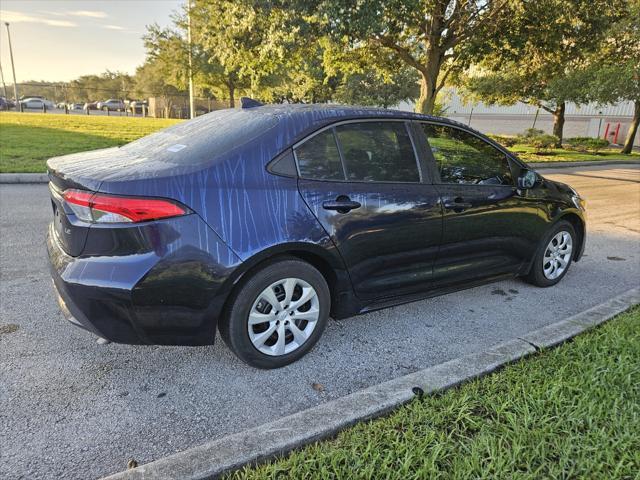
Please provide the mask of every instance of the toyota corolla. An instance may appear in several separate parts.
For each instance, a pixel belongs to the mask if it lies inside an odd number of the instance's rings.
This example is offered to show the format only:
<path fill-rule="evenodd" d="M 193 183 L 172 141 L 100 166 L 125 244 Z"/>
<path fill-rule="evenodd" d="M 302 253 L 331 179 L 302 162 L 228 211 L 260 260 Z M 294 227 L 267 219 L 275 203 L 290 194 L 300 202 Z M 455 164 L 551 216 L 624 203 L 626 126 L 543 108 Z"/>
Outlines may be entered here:
<path fill-rule="evenodd" d="M 569 186 L 543 178 L 506 149 L 468 127 L 446 119 L 398 111 L 329 105 L 265 105 L 243 98 L 242 108 L 217 111 L 179 124 L 120 147 L 51 158 L 48 162 L 53 217 L 47 241 L 53 279 L 61 306 L 70 321 L 109 341 L 132 344 L 212 345 L 218 330 L 226 343 L 243 361 L 260 368 L 279 368 L 304 356 L 319 339 L 330 317 L 341 318 L 518 275 L 541 288 L 557 284 L 581 256 L 585 245 L 584 201 Z"/>

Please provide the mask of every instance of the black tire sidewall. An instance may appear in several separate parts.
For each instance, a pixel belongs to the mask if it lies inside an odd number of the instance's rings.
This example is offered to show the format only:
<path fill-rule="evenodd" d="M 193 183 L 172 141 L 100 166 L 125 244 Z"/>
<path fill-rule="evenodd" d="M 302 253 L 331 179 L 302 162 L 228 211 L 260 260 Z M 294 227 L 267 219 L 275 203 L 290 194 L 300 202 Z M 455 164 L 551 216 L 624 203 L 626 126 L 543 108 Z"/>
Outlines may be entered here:
<path fill-rule="evenodd" d="M 236 289 L 226 316 L 220 324 L 220 332 L 225 342 L 238 357 L 248 364 L 258 368 L 269 369 L 282 367 L 296 361 L 311 350 L 322 334 L 327 324 L 330 308 L 330 292 L 324 277 L 315 267 L 301 260 L 287 260 L 275 261 L 252 274 Z M 291 353 L 280 356 L 269 356 L 256 349 L 249 338 L 247 318 L 257 296 L 269 285 L 279 280 L 292 277 L 299 278 L 311 284 L 318 295 L 320 307 L 320 315 L 314 330 L 306 343 Z"/>
<path fill-rule="evenodd" d="M 564 221 L 559 221 L 549 230 L 542 240 L 534 260 L 528 279 L 532 283 L 540 287 L 550 287 L 560 282 L 568 272 L 572 264 L 575 253 L 575 249 L 577 246 L 577 238 L 575 230 L 571 223 Z M 552 238 L 561 231 L 565 231 L 569 233 L 572 239 L 573 250 L 567 266 L 562 274 L 557 278 L 552 280 L 547 278 L 544 274 L 542 261 L 548 245 Z"/>

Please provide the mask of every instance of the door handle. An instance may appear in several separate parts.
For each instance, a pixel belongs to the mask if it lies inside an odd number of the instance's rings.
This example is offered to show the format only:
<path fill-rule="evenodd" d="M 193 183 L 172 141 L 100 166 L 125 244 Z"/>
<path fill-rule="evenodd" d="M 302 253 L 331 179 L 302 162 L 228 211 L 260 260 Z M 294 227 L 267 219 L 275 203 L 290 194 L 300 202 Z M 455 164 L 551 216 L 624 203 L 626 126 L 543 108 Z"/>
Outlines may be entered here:
<path fill-rule="evenodd" d="M 472 208 L 474 206 L 468 202 L 464 202 L 462 198 L 458 197 L 451 201 L 445 201 L 443 205 L 445 209 L 450 209 L 455 211 L 460 212 L 466 209 Z"/>
<path fill-rule="evenodd" d="M 340 213 L 347 213 L 350 211 L 361 207 L 361 203 L 356 201 L 352 201 L 349 197 L 345 196 L 340 196 L 334 201 L 325 201 L 322 205 L 324 209 L 329 210 L 334 210 Z"/>

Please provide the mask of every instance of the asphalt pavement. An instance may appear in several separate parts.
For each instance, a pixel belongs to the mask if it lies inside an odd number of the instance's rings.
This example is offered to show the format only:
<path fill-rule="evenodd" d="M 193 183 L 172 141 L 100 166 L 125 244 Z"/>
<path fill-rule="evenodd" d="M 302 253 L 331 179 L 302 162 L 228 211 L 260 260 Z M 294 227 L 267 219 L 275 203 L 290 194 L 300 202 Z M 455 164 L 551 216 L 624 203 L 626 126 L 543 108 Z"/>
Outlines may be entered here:
<path fill-rule="evenodd" d="M 316 348 L 299 362 L 276 371 L 260 371 L 242 364 L 220 341 L 213 347 L 178 347 L 97 345 L 93 336 L 68 324 L 59 312 L 48 272 L 44 235 L 51 213 L 46 185 L 0 185 L 0 478 L 95 478 L 125 469 L 130 458 L 141 464 L 247 428 L 251 428 L 372 385 L 478 351 L 555 322 L 640 285 L 640 166 L 583 167 L 542 172 L 547 176 L 570 184 L 587 199 L 589 236 L 585 256 L 556 288 L 538 289 L 518 280 L 506 281 L 330 323 Z"/>

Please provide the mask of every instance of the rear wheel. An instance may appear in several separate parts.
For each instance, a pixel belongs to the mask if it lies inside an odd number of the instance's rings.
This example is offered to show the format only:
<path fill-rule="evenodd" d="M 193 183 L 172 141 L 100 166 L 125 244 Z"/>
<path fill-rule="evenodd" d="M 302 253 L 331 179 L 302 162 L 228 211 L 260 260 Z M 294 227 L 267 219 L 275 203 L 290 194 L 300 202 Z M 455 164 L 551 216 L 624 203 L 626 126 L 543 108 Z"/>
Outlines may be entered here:
<path fill-rule="evenodd" d="M 295 259 L 287 259 L 270 264 L 251 275 L 233 295 L 228 313 L 219 325 L 221 335 L 225 342 L 240 359 L 253 366 L 266 369 L 282 367 L 297 360 L 306 354 L 319 339 L 327 323 L 330 307 L 330 296 L 328 287 L 324 278 L 320 272 L 308 263 Z"/>
<path fill-rule="evenodd" d="M 560 221 L 546 234 L 542 241 L 535 258 L 530 272 L 526 278 L 530 283 L 542 287 L 547 287 L 557 284 L 566 274 L 571 264 L 576 243 L 576 234 L 572 225 L 568 222 L 564 221 Z"/>

